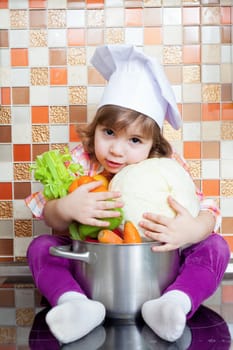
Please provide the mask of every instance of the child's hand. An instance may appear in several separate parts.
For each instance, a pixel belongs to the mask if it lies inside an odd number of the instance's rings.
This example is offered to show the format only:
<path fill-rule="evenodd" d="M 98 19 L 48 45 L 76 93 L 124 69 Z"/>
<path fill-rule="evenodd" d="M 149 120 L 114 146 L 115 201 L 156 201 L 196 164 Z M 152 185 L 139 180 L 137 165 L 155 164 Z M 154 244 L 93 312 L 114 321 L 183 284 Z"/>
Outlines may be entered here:
<path fill-rule="evenodd" d="M 212 216 L 209 216 L 209 213 L 203 212 L 195 218 L 180 204 L 171 197 L 168 197 L 168 201 L 170 206 L 177 213 L 176 217 L 172 218 L 152 213 L 146 213 L 142 216 L 146 219 L 146 221 L 142 220 L 139 225 L 145 230 L 145 234 L 148 238 L 159 242 L 163 245 L 156 245 L 152 247 L 152 251 L 168 251 L 176 249 L 184 246 L 187 244 L 193 244 L 198 242 L 205 238 L 212 230 L 212 226 L 213 222 L 210 223 Z"/>
<path fill-rule="evenodd" d="M 123 206 L 123 201 L 117 200 L 120 196 L 120 193 L 116 192 L 90 192 L 101 185 L 103 183 L 100 181 L 95 181 L 93 182 L 79 186 L 77 189 L 65 197 L 63 199 L 62 206 L 62 210 L 65 216 L 69 217 L 69 221 L 77 221 L 81 223 L 90 225 L 95 226 L 107 226 L 110 224 L 106 221 L 99 220 L 97 219 L 112 217 L 117 217 L 120 215 L 119 211 L 112 210 L 110 209 L 118 208 Z"/>

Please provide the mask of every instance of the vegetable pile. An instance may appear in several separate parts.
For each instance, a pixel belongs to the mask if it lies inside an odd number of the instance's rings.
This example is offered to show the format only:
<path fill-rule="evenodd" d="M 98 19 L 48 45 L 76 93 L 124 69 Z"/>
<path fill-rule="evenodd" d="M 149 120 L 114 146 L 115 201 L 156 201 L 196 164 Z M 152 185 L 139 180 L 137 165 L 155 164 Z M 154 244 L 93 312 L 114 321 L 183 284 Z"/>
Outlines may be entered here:
<path fill-rule="evenodd" d="M 35 163 L 31 166 L 30 170 L 33 171 L 35 180 L 39 181 L 44 185 L 43 192 L 46 199 L 50 200 L 64 197 L 76 189 L 77 187 L 89 182 L 102 180 L 103 184 L 92 191 L 108 191 L 108 180 L 99 174 L 92 177 L 84 175 L 84 170 L 82 165 L 74 163 L 67 148 L 64 153 L 62 153 L 58 150 L 54 150 L 48 151 L 36 157 Z M 88 237 L 93 238 L 97 240 L 99 231 L 105 227 L 99 227 L 87 225 L 75 222 L 74 222 L 69 225 L 69 231 L 72 239 L 77 240 L 84 240 Z M 114 230 L 123 222 L 123 210 L 119 208 L 114 209 L 120 212 L 120 216 L 112 218 L 106 218 L 100 219 L 111 223 L 108 227 L 109 230 Z"/>

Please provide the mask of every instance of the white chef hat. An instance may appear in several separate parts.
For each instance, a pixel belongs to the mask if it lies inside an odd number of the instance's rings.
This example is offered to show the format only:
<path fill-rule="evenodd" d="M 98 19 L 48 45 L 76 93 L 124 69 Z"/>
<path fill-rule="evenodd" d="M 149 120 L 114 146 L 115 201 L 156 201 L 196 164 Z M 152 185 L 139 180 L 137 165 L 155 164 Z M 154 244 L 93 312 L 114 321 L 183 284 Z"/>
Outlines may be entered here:
<path fill-rule="evenodd" d="M 97 48 L 91 60 L 93 65 L 108 82 L 105 88 L 99 107 L 111 104 L 135 110 L 155 120 L 161 129 L 165 118 L 175 129 L 179 129 L 181 122 L 180 114 L 178 110 L 173 91 L 169 82 L 160 64 L 153 58 L 147 56 L 131 45 L 105 45 Z"/>

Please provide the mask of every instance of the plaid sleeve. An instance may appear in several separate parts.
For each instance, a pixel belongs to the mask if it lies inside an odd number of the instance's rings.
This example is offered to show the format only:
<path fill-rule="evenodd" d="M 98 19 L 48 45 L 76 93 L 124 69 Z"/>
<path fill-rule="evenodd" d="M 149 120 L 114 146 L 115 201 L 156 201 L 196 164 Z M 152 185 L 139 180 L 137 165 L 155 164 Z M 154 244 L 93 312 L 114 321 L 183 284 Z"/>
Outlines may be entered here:
<path fill-rule="evenodd" d="M 99 164 L 91 162 L 89 155 L 84 149 L 82 143 L 78 143 L 76 147 L 72 150 L 71 151 L 72 158 L 75 163 L 79 163 L 83 166 L 85 175 L 89 175 L 91 176 L 102 171 L 102 169 Z M 37 192 L 28 196 L 25 200 L 26 205 L 28 206 L 32 213 L 36 218 L 43 219 L 43 210 L 45 205 L 47 201 L 42 192 Z"/>
<path fill-rule="evenodd" d="M 46 203 L 46 200 L 42 192 L 36 192 L 27 197 L 25 200 L 26 205 L 27 205 L 32 212 L 35 217 L 41 219 L 43 218 L 43 210 Z"/>
<path fill-rule="evenodd" d="M 200 203 L 200 210 L 204 211 L 208 211 L 212 213 L 212 214 L 215 218 L 216 222 L 215 223 L 214 232 L 217 232 L 221 224 L 221 213 L 214 199 L 206 198 L 205 199 L 204 195 L 201 190 L 197 187 L 196 188 L 196 193 L 199 199 Z M 184 158 L 179 155 L 174 149 L 173 151 L 172 158 L 176 160 L 189 174 L 192 177 L 187 163 Z"/>

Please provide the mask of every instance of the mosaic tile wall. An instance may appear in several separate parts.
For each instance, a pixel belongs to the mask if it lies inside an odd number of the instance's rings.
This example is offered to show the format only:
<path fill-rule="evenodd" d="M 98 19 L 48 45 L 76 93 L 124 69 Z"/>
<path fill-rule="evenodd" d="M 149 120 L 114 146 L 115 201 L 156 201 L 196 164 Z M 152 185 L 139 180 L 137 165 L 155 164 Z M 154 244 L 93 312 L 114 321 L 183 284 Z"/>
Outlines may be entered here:
<path fill-rule="evenodd" d="M 53 148 L 61 148 L 65 145 L 73 146 L 77 140 L 75 129 L 76 123 L 86 123 L 92 118 L 105 84 L 89 62 L 96 47 L 105 43 L 129 43 L 134 44 L 161 62 L 173 87 L 184 123 L 181 131 L 174 131 L 166 124 L 164 128 L 164 134 L 187 159 L 196 182 L 202 188 L 206 195 L 217 199 L 222 210 L 223 220 L 220 232 L 233 248 L 233 122 L 232 83 L 233 79 L 232 56 L 233 19 L 232 0 L 105 0 L 0 0 L 0 88 L 1 98 L 0 121 L 0 262 L 7 262 L 24 260 L 27 247 L 33 236 L 49 231 L 43 222 L 34 219 L 24 204 L 24 198 L 41 187 L 31 177 L 29 166 L 38 154 Z"/>

